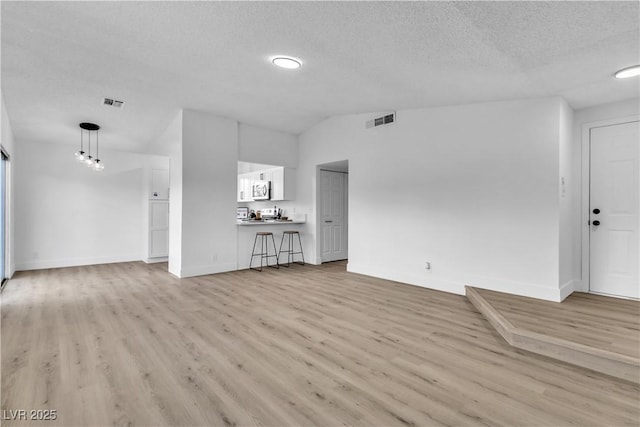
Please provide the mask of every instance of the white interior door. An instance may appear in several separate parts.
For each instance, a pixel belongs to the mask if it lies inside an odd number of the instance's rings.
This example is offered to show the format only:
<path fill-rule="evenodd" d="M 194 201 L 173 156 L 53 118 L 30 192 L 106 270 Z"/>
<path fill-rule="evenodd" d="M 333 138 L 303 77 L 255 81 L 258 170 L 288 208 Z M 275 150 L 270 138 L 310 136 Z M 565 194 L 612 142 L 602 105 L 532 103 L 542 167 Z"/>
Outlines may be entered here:
<path fill-rule="evenodd" d="M 168 257 L 169 237 L 169 201 L 158 201 L 154 200 L 150 202 L 150 223 L 149 246 L 149 258 Z"/>
<path fill-rule="evenodd" d="M 590 291 L 626 297 L 640 298 L 640 279 L 639 275 L 640 253 L 640 217 L 639 213 L 640 183 L 639 152 L 640 122 L 627 123 L 591 129 L 590 151 Z"/>
<path fill-rule="evenodd" d="M 322 245 L 321 256 L 322 262 L 326 262 L 347 259 L 348 255 L 347 244 L 346 186 L 347 182 L 345 173 L 321 170 L 321 198 L 320 202 L 321 206 L 321 233 Z"/>

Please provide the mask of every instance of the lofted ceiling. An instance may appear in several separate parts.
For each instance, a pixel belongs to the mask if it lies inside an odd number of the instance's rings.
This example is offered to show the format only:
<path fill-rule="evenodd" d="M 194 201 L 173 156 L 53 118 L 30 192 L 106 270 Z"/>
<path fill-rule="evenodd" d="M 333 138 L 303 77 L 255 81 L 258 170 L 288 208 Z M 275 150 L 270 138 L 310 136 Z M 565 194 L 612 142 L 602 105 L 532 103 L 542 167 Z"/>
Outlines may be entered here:
<path fill-rule="evenodd" d="M 557 95 L 565 98 L 575 109 L 639 96 L 639 79 L 617 80 L 611 77 L 617 69 L 639 63 L 639 2 L 272 2 L 58 2 L 1 2 L 1 65 L 2 91 L 16 140 L 78 144 L 78 122 L 92 121 L 102 125 L 101 148 L 153 153 L 155 140 L 181 108 L 202 110 L 250 124 L 293 133 L 301 133 L 326 117 L 342 114 L 393 110 Z M 296 71 L 277 69 L 269 60 L 280 53 L 302 59 L 303 67 Z M 100 105 L 103 96 L 127 101 L 124 109 L 118 110 Z"/>

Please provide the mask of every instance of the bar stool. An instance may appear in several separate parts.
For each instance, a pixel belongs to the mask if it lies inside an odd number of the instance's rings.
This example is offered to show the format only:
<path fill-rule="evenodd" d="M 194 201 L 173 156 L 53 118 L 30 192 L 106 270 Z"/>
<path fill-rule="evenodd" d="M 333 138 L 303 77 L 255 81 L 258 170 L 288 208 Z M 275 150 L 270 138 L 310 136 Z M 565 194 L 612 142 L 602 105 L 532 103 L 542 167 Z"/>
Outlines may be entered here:
<path fill-rule="evenodd" d="M 302 258 L 302 261 L 297 262 L 298 264 L 305 265 L 304 257 L 301 240 L 300 233 L 297 231 L 284 231 L 283 234 L 278 255 L 278 263 L 281 254 L 286 252 L 287 256 L 287 264 L 280 264 L 283 266 L 289 267 L 290 263 L 296 263 L 294 257 L 296 254 L 300 254 Z M 299 244 L 299 251 L 295 251 L 294 244 L 294 235 L 297 235 Z M 288 238 L 288 250 L 282 250 L 282 248 L 284 241 L 286 235 Z"/>
<path fill-rule="evenodd" d="M 269 232 L 257 232 L 254 241 L 250 263 L 250 267 L 248 268 L 258 271 L 262 271 L 263 265 L 274 268 L 279 268 L 278 257 L 276 250 L 275 241 L 273 233 Z M 253 258 L 255 257 L 260 257 L 260 269 L 252 267 Z M 268 237 L 271 236 L 272 243 L 274 251 L 274 255 L 269 255 L 268 242 Z M 261 240 L 260 248 L 260 252 L 256 253 L 256 245 L 259 236 Z M 276 261 L 275 265 L 269 265 L 268 259 L 272 257 L 276 257 Z M 265 263 L 262 261 L 266 259 Z"/>

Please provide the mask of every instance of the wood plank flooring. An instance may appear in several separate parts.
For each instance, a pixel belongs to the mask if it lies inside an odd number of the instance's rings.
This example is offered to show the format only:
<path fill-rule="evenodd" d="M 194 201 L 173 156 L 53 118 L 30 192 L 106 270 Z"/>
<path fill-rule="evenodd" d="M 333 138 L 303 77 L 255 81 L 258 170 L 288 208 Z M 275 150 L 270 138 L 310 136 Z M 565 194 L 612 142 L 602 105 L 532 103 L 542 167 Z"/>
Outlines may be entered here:
<path fill-rule="evenodd" d="M 585 293 L 573 293 L 561 303 L 557 303 L 475 288 L 478 293 L 516 327 L 597 348 L 640 359 L 640 302 Z"/>
<path fill-rule="evenodd" d="M 557 326 L 546 317 L 556 314 L 568 322 L 571 313 L 563 311 L 560 303 L 555 303 L 547 309 L 536 300 L 518 297 L 517 303 L 531 318 L 521 321 L 519 326 L 514 325 L 501 311 L 507 308 L 513 309 L 512 305 L 496 304 L 496 307 L 490 302 L 497 299 L 512 301 L 509 295 L 495 295 L 495 298 L 484 298 L 490 292 L 466 286 L 466 297 L 504 339 L 513 347 L 525 350 L 616 377 L 640 385 L 640 359 L 618 352 L 615 348 L 610 350 L 585 344 L 586 338 L 573 340 L 570 334 L 565 334 L 565 338 L 559 338 L 556 332 Z M 585 311 L 578 318 L 584 321 L 588 319 L 599 326 L 592 328 L 592 341 L 605 342 L 612 339 L 614 332 L 603 327 L 601 324 L 610 322 L 606 318 L 598 317 L 608 314 L 599 309 Z M 537 325 L 537 319 L 547 318 L 546 323 L 550 324 L 548 333 Z M 627 320 L 631 323 L 634 317 L 630 315 Z M 622 323 L 620 319 L 616 319 L 615 323 Z M 611 310 L 616 305 L 610 304 Z M 633 323 L 629 324 L 633 330 Z M 528 307 L 527 302 L 533 307 Z"/>
<path fill-rule="evenodd" d="M 474 425 L 497 426 L 638 425 L 640 421 L 639 386 L 510 347 L 464 297 L 345 272 L 345 263 L 236 272 L 179 280 L 168 274 L 163 264 L 148 265 L 138 262 L 17 273 L 1 295 L 1 360 L 3 425 L 92 426 L 118 425 L 295 426 L 389 426 Z M 56 421 L 10 421 L 8 410 L 56 409 Z"/>

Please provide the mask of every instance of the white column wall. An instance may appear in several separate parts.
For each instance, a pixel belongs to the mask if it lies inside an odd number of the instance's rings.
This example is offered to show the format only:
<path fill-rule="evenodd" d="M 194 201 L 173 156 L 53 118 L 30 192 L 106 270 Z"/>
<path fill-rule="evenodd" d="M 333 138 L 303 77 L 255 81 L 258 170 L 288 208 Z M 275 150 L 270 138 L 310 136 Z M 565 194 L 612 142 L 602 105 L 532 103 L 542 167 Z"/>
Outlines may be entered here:
<path fill-rule="evenodd" d="M 233 270 L 237 269 L 237 234 L 235 218 L 237 174 L 238 148 L 238 122 L 209 114 L 185 109 L 182 116 L 182 147 L 181 178 L 182 182 L 181 231 L 181 256 L 179 277 L 187 277 Z M 175 197 L 172 189 L 171 200 Z"/>

